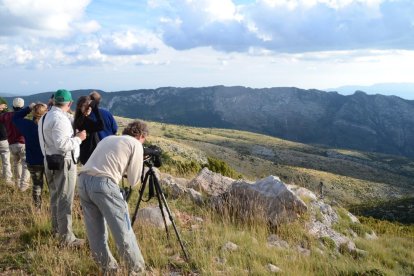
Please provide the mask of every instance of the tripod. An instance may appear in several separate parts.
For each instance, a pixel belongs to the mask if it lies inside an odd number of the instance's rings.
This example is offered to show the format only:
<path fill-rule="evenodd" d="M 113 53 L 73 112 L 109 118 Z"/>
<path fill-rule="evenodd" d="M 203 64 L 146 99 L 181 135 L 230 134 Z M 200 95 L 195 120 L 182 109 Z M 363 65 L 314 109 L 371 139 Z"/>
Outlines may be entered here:
<path fill-rule="evenodd" d="M 180 245 L 186 259 L 188 262 L 189 258 L 177 229 L 176 225 L 171 214 L 171 212 L 165 198 L 164 194 L 162 190 L 157 176 L 153 168 L 153 164 L 151 162 L 145 161 L 145 165 L 147 165 L 148 169 L 143 179 L 141 189 L 140 187 L 138 201 L 131 222 L 131 226 L 133 226 L 138 214 L 138 212 L 141 201 L 144 201 L 143 196 L 147 183 L 149 183 L 149 193 L 148 198 L 145 202 L 149 201 L 155 194 L 157 198 L 159 206 L 164 223 L 168 241 L 170 237 L 163 206 L 164 205 L 174 229 L 175 233 Z"/>

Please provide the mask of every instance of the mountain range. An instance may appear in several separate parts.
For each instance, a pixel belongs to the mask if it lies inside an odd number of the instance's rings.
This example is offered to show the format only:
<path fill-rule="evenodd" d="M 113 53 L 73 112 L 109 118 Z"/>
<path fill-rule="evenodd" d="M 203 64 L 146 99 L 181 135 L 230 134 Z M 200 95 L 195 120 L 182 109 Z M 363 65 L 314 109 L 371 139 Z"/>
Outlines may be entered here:
<path fill-rule="evenodd" d="M 102 96 L 102 107 L 109 109 L 114 114 L 120 116 L 169 123 L 201 127 L 230 128 L 266 134 L 297 142 L 323 145 L 331 147 L 353 149 L 414 157 L 414 101 L 406 100 L 395 96 L 371 95 L 358 91 L 351 95 L 344 96 L 334 92 L 327 92 L 313 89 L 307 90 L 291 87 L 283 87 L 256 89 L 238 86 L 231 87 L 215 86 L 199 88 L 181 88 L 169 87 L 113 92 L 109 93 L 99 90 Z M 46 102 L 52 93 L 42 93 L 24 97 L 27 103 L 40 100 Z M 73 92 L 74 98 L 88 94 L 91 90 L 77 90 Z M 13 98 L 6 98 L 10 103 Z"/>
<path fill-rule="evenodd" d="M 398 96 L 402 98 L 410 100 L 414 100 L 414 83 L 379 83 L 367 86 L 357 85 L 351 85 L 343 86 L 335 88 L 323 89 L 326 91 L 335 91 L 341 93 L 339 94 L 348 95 L 353 94 L 354 92 L 359 90 L 371 94 L 393 95 Z"/>

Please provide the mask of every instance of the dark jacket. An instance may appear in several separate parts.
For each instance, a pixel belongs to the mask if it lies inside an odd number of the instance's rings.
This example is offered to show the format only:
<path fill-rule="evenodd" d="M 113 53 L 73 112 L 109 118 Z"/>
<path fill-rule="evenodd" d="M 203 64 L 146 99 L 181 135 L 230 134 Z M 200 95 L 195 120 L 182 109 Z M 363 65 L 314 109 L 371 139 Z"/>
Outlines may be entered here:
<path fill-rule="evenodd" d="M 2 123 L 0 123 L 0 141 L 8 140 L 7 139 L 7 133 L 5 125 Z"/>
<path fill-rule="evenodd" d="M 118 127 L 116 122 L 113 116 L 109 111 L 105 109 L 99 108 L 99 112 L 103 121 L 104 125 L 104 129 L 98 132 L 99 138 L 101 140 L 108 136 L 117 134 Z M 94 114 L 90 114 L 90 116 L 89 116 L 92 120 L 96 121 L 96 115 Z"/>
<path fill-rule="evenodd" d="M 85 116 L 81 115 L 80 117 L 75 119 L 74 125 L 75 129 L 80 130 L 78 131 L 86 130 L 87 134 L 87 138 L 81 143 L 80 148 L 80 152 L 79 161 L 84 165 L 87 161 L 93 152 L 97 145 L 100 140 L 99 138 L 98 131 L 102 131 L 104 128 L 104 123 L 101 117 L 98 107 L 96 105 L 92 107 L 92 111 L 89 116 Z M 94 118 L 98 118 L 95 120 L 91 119 L 92 113 L 94 116 Z"/>
<path fill-rule="evenodd" d="M 34 121 L 25 118 L 31 111 L 29 107 L 27 107 L 14 113 L 12 121 L 16 127 L 24 137 L 26 142 L 26 162 L 30 165 L 44 165 L 44 159 L 39 142 L 38 129 L 38 125 Z"/>
<path fill-rule="evenodd" d="M 2 113 L 0 116 L 0 123 L 2 123 L 5 125 L 7 132 L 9 145 L 20 143 L 21 144 L 25 144 L 25 140 L 23 136 L 20 132 L 16 127 L 12 121 L 13 115 L 14 117 L 15 112 L 5 112 L 7 113 Z"/>

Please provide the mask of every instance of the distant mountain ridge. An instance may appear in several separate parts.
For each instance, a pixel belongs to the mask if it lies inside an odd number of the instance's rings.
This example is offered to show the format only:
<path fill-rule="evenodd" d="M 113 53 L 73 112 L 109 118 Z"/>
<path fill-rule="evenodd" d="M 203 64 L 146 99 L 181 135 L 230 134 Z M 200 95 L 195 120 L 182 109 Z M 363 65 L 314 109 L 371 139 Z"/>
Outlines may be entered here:
<path fill-rule="evenodd" d="M 170 87 L 114 92 L 109 93 L 102 91 L 102 106 L 109 109 L 113 114 L 131 118 L 140 118 L 154 121 L 203 127 L 233 128 L 267 134 L 289 140 L 305 143 L 321 144 L 332 147 L 353 149 L 414 157 L 414 101 L 405 100 L 395 96 L 368 95 L 360 91 L 348 96 L 341 95 L 335 92 L 326 92 L 312 89 L 308 90 L 286 87 L 255 89 L 243 87 L 234 87 L 215 86 L 200 88 L 178 88 Z M 47 102 L 51 92 L 22 97 L 28 102 L 39 100 Z M 73 92 L 74 98 L 87 94 L 92 90 L 78 90 Z"/>
<path fill-rule="evenodd" d="M 371 85 L 366 86 L 356 85 L 351 85 L 343 86 L 335 88 L 324 89 L 324 91 L 335 91 L 340 93 L 344 95 L 350 95 L 357 91 L 363 91 L 369 94 L 373 94 L 392 95 L 400 97 L 406 99 L 410 100 L 414 100 L 414 83 L 379 83 Z"/>

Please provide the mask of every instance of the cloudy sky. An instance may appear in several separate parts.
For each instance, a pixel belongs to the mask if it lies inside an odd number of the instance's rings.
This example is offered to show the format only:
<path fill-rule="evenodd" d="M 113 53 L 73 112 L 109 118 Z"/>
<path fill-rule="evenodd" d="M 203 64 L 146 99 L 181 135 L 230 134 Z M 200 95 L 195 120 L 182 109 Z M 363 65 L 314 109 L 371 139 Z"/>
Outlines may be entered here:
<path fill-rule="evenodd" d="M 170 0 L 0 0 L 0 93 L 26 94 L 51 91 L 61 88 L 73 89 L 94 88 L 113 91 L 169 86 L 186 87 L 196 87 L 218 85 L 238 85 L 257 87 L 291 86 L 322 89 L 348 85 L 367 85 L 390 82 L 413 82 L 414 62 L 414 1 L 408 0 Z"/>

